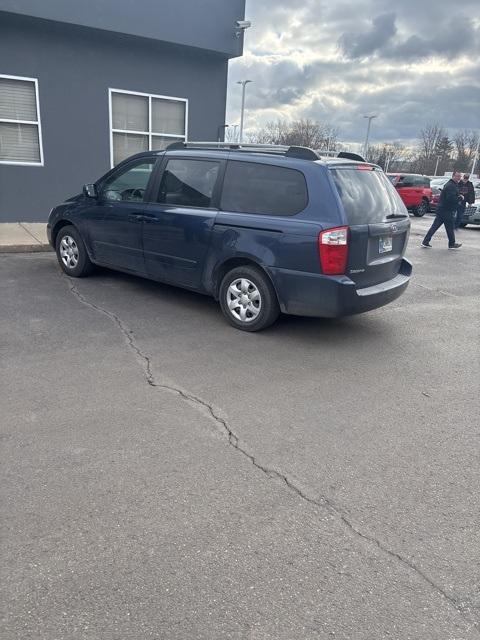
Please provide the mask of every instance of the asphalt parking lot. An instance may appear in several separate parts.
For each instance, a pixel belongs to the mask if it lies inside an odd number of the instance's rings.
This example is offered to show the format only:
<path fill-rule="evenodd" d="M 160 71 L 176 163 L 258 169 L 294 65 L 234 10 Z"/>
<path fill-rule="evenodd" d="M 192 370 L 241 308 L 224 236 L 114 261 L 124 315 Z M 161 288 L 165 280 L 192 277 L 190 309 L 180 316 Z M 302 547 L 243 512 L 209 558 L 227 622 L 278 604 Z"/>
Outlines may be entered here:
<path fill-rule="evenodd" d="M 336 321 L 284 317 L 266 333 L 244 334 L 226 325 L 213 299 L 102 269 L 89 279 L 71 280 L 62 275 L 53 254 L 0 254 L 2 505 L 3 638 L 10 640 L 215 639 L 468 640 L 480 637 L 480 448 L 478 390 L 480 375 L 480 227 L 460 230 L 461 251 L 447 251 L 444 234 L 435 235 L 432 251 L 419 248 L 422 232 L 432 219 L 414 220 L 408 255 L 414 264 L 414 277 L 407 292 L 391 305 L 367 314 Z"/>

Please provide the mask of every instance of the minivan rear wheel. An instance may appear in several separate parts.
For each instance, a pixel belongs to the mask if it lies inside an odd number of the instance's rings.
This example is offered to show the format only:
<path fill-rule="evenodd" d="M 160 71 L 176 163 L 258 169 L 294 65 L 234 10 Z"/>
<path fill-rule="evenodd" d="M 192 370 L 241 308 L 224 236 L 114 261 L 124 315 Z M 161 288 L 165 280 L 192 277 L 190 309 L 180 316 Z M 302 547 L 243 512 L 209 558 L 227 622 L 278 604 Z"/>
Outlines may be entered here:
<path fill-rule="evenodd" d="M 268 277 L 259 269 L 249 265 L 245 265 L 233 269 L 223 277 L 220 287 L 219 296 L 221 309 L 228 322 L 233 326 L 241 330 L 252 332 L 262 330 L 273 324 L 279 315 L 280 311 L 275 291 Z"/>

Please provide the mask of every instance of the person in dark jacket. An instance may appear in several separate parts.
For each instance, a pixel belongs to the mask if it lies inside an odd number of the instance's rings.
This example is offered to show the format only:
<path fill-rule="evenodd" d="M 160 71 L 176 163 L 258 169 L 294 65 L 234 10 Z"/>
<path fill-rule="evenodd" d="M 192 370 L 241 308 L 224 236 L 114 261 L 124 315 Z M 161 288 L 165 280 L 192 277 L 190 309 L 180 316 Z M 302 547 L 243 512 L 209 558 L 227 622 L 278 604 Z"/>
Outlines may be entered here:
<path fill-rule="evenodd" d="M 475 201 L 475 193 L 474 189 L 473 184 L 469 179 L 469 174 L 464 174 L 463 179 L 460 180 L 458 184 L 459 192 L 463 197 L 463 199 L 459 204 L 457 210 L 457 214 L 455 224 L 455 229 L 458 229 L 462 225 L 463 221 L 463 217 L 467 204 L 473 204 Z"/>
<path fill-rule="evenodd" d="M 458 171 L 454 171 L 452 177 L 444 186 L 441 192 L 439 201 L 437 206 L 435 218 L 429 230 L 422 241 L 421 246 L 425 248 L 431 248 L 430 241 L 433 236 L 440 227 L 444 224 L 448 239 L 448 249 L 459 249 L 462 245 L 456 242 L 454 229 L 456 212 L 460 201 L 464 198 L 459 192 L 458 184 L 461 178 L 461 173 Z"/>

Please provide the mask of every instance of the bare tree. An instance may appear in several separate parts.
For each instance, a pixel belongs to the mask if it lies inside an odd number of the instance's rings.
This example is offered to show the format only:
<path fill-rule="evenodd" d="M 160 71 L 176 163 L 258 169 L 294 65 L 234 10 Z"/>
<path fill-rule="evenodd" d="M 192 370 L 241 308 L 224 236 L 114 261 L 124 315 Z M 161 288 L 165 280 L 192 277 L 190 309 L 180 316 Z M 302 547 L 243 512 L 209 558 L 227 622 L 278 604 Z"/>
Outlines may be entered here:
<path fill-rule="evenodd" d="M 437 123 L 429 123 L 420 131 L 419 152 L 417 167 L 418 171 L 425 174 L 433 174 L 436 164 L 437 156 L 442 156 L 445 160 L 449 141 L 448 135 L 444 128 Z"/>
<path fill-rule="evenodd" d="M 238 138 L 238 125 L 236 126 L 229 126 L 225 131 L 225 142 L 232 143 L 233 143 L 237 142 Z"/>
<path fill-rule="evenodd" d="M 457 132 L 453 139 L 456 153 L 456 167 L 462 171 L 468 171 L 472 163 L 478 141 L 478 133 L 473 130 L 465 130 Z"/>
<path fill-rule="evenodd" d="M 292 122 L 284 119 L 269 122 L 262 128 L 254 132 L 249 136 L 249 140 L 253 142 L 268 144 L 277 144 L 291 146 L 302 146 L 324 150 L 328 149 L 335 150 L 338 143 L 338 133 L 337 129 L 326 123 L 322 123 L 309 119 L 303 119 Z"/>
<path fill-rule="evenodd" d="M 253 132 L 248 135 L 249 141 L 261 144 L 275 144 L 279 145 L 283 144 L 287 144 L 286 140 L 288 136 L 290 125 L 288 120 L 268 121 L 264 127 Z"/>
<path fill-rule="evenodd" d="M 405 165 L 410 162 L 410 157 L 406 148 L 398 142 L 392 143 L 384 143 L 369 146 L 367 154 L 369 161 L 380 166 L 387 172 L 391 172 L 405 170 Z"/>

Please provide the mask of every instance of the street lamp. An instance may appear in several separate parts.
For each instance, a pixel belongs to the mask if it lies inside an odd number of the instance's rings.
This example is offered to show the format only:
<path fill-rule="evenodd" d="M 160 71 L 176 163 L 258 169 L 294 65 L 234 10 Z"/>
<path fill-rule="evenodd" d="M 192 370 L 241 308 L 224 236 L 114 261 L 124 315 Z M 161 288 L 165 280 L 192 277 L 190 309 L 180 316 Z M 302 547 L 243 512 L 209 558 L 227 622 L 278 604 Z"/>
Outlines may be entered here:
<path fill-rule="evenodd" d="M 242 86 L 242 96 L 241 111 L 240 126 L 239 139 L 239 143 L 243 143 L 243 130 L 244 120 L 245 98 L 245 89 L 247 84 L 252 82 L 254 81 L 248 80 L 244 80 L 242 81 L 237 81 L 237 84 L 241 84 Z"/>
<path fill-rule="evenodd" d="M 230 126 L 227 124 L 222 124 L 224 125 L 219 125 L 217 129 L 217 141 L 220 142 L 222 141 L 222 134 L 221 130 L 223 130 L 223 134 L 225 135 L 225 133 L 226 129 Z"/>
<path fill-rule="evenodd" d="M 442 157 L 443 156 L 439 155 L 437 156 L 436 157 L 436 163 L 434 175 L 437 176 L 438 165 L 440 160 Z"/>
<path fill-rule="evenodd" d="M 390 167 L 390 162 L 392 161 L 394 153 L 391 148 L 387 148 L 386 152 L 385 167 L 385 173 L 388 173 L 389 165 Z"/>
<path fill-rule="evenodd" d="M 472 177 L 475 175 L 475 171 L 477 160 L 478 160 L 480 143 L 480 134 L 477 141 L 477 143 L 476 148 L 472 165 L 471 173 Z"/>
<path fill-rule="evenodd" d="M 368 119 L 368 123 L 365 141 L 364 146 L 364 152 L 363 154 L 366 161 L 367 159 L 367 155 L 369 136 L 370 134 L 371 122 L 374 118 L 379 117 L 376 115 L 366 115 L 363 117 Z"/>

